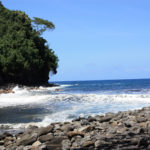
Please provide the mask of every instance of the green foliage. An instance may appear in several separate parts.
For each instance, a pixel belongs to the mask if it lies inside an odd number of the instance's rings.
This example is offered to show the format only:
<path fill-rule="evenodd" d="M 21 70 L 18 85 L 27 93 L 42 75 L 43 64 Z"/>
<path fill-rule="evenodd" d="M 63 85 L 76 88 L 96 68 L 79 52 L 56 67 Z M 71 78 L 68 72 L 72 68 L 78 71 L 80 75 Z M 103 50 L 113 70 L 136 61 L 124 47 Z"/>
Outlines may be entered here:
<path fill-rule="evenodd" d="M 32 21 L 24 12 L 20 11 L 11 11 L 7 9 L 0 3 L 0 81 L 5 83 L 6 82 L 13 82 L 27 84 L 47 82 L 49 78 L 49 73 L 51 70 L 54 74 L 57 73 L 58 61 L 58 59 L 53 50 L 48 47 L 47 42 L 46 40 L 41 37 L 40 37 L 39 33 L 41 34 L 42 32 L 46 30 L 46 28 L 54 28 L 54 25 L 52 23 L 45 20 L 39 18 L 34 20 L 38 20 L 36 23 L 40 25 L 43 23 L 43 28 L 42 28 L 38 31 L 35 30 L 32 24 Z"/>
<path fill-rule="evenodd" d="M 39 34 L 41 34 L 48 29 L 55 29 L 55 25 L 51 22 L 47 20 L 42 19 L 37 17 L 34 17 L 34 19 L 32 21 L 36 30 Z"/>

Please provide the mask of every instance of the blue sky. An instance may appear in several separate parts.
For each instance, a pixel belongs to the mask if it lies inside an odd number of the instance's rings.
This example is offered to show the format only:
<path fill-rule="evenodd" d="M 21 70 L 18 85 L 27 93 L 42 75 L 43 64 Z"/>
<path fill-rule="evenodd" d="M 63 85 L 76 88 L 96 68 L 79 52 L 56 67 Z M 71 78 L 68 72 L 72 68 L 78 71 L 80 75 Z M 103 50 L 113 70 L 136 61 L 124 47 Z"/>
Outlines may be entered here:
<path fill-rule="evenodd" d="M 40 17 L 52 21 L 56 25 L 56 29 L 53 31 L 45 32 L 43 35 L 47 40 L 50 46 L 55 52 L 60 59 L 58 71 L 57 75 L 52 76 L 51 80 L 55 81 L 68 80 L 90 80 L 117 79 L 150 78 L 150 0 L 2 0 L 3 5 L 9 9 L 25 11 L 30 17 Z"/>

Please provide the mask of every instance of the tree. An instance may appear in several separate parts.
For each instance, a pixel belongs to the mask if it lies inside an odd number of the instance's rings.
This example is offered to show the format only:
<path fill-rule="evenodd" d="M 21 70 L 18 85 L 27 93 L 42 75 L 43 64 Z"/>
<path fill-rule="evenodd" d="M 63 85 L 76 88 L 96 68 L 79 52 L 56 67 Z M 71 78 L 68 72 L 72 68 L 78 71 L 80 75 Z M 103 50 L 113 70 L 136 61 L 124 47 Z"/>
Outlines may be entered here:
<path fill-rule="evenodd" d="M 55 29 L 55 25 L 51 22 L 47 20 L 42 19 L 37 17 L 34 17 L 34 19 L 32 21 L 34 25 L 32 26 L 35 27 L 36 31 L 41 35 L 42 33 L 48 29 Z"/>
<path fill-rule="evenodd" d="M 46 40 L 40 36 L 42 32 L 46 30 L 48 28 L 54 29 L 54 25 L 50 22 L 39 18 L 33 20 L 36 20 L 35 24 L 42 26 L 43 27 L 38 30 L 36 30 L 33 26 L 32 22 L 33 22 L 24 12 L 20 11 L 13 11 L 6 9 L 0 2 L 0 82 L 7 83 L 31 84 L 36 84 L 47 83 L 47 82 L 49 78 L 49 72 L 57 73 L 58 62 L 58 58 L 55 54 L 53 50 L 49 48 L 49 47 Z M 43 26 L 42 24 L 43 21 Z"/>

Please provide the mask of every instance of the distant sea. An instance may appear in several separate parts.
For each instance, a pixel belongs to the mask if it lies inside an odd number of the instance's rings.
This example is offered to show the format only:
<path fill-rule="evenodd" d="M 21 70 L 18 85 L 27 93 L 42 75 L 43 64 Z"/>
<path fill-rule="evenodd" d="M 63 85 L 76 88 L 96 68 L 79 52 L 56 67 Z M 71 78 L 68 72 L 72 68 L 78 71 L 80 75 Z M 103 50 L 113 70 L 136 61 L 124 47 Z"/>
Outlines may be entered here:
<path fill-rule="evenodd" d="M 15 93 L 5 94 L 0 94 L 0 131 L 5 130 L 22 128 L 26 128 L 30 125 L 45 126 L 53 122 L 70 121 L 80 116 L 82 117 L 86 117 L 90 115 L 104 114 L 108 112 L 114 112 L 138 109 L 146 106 L 150 106 L 150 79 L 136 79 L 132 80 L 110 80 L 88 81 L 72 81 L 54 82 L 61 86 L 48 88 L 41 87 L 37 90 L 30 90 L 27 88 L 22 88 L 16 87 L 13 89 Z"/>

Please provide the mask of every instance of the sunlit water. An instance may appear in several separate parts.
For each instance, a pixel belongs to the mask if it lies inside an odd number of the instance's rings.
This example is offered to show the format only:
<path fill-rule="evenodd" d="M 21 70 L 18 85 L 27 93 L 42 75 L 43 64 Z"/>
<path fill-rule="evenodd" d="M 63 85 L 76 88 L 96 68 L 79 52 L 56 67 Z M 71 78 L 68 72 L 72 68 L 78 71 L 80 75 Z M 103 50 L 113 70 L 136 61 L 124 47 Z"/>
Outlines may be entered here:
<path fill-rule="evenodd" d="M 14 129 L 27 127 L 31 125 L 45 126 L 53 122 L 69 121 L 80 116 L 87 116 L 92 115 L 103 114 L 107 112 L 115 112 L 127 110 L 131 110 L 141 108 L 145 106 L 150 106 L 150 80 L 124 80 L 102 81 L 85 81 L 63 82 L 57 82 L 61 86 L 56 87 L 46 88 L 41 87 L 37 90 L 29 90 L 16 87 L 12 90 L 16 93 L 4 94 L 0 94 L 0 122 L 1 130 L 11 128 L 15 128 Z"/>

